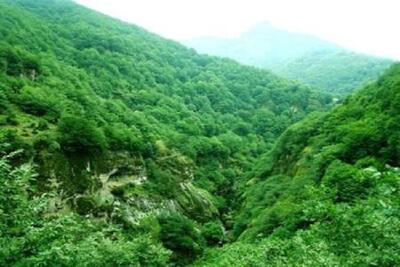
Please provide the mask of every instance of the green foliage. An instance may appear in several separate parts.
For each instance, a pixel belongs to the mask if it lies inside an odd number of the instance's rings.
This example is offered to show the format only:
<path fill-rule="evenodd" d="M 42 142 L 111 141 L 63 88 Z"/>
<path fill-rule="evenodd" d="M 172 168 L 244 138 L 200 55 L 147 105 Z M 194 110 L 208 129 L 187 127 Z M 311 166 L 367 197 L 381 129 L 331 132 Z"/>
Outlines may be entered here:
<path fill-rule="evenodd" d="M 41 67 L 39 61 L 36 57 L 29 53 L 20 49 L 11 47 L 8 43 L 1 43 L 2 49 L 0 52 L 0 70 L 8 75 L 15 76 L 21 76 L 19 75 L 28 76 L 32 79 L 36 79 L 34 78 L 41 73 Z"/>
<path fill-rule="evenodd" d="M 178 213 L 169 214 L 159 216 L 160 230 L 160 239 L 165 247 L 171 250 L 175 253 L 175 261 L 178 261 L 182 263 L 186 260 L 192 260 L 199 255 L 201 255 L 204 249 L 204 241 L 202 237 L 199 229 L 197 229 L 193 222 L 187 218 Z"/>
<path fill-rule="evenodd" d="M 34 255 L 19 260 L 18 264 L 25 266 L 34 266 L 38 265 L 51 266 L 134 266 L 166 266 L 170 254 L 160 245 L 155 245 L 153 241 L 144 236 L 130 239 L 123 235 L 118 229 L 106 228 L 101 229 L 90 223 L 82 221 L 78 218 L 74 217 L 65 216 L 46 223 L 41 229 L 28 233 L 26 238 L 28 242 L 24 245 L 35 249 Z"/>
<path fill-rule="evenodd" d="M 87 120 L 83 118 L 68 116 L 70 117 L 62 117 L 59 122 L 58 129 L 60 136 L 60 145 L 65 151 L 79 153 L 86 153 L 101 151 L 105 150 L 107 146 L 106 140 L 104 134 L 101 129 L 97 128 L 92 121 Z"/>
<path fill-rule="evenodd" d="M 339 161 L 333 161 L 327 169 L 325 174 L 322 180 L 322 184 L 337 191 L 336 194 L 336 202 L 347 202 L 356 200 L 356 199 L 365 197 L 369 189 L 370 185 L 370 181 L 364 177 L 361 171 L 351 165 L 345 164 Z"/>
<path fill-rule="evenodd" d="M 341 97 L 348 94 L 369 82 L 376 80 L 393 62 L 392 60 L 354 53 L 339 47 L 333 44 L 315 37 L 286 31 L 269 24 L 259 24 L 236 39 L 202 38 L 187 41 L 186 44 L 200 52 L 212 55 L 231 58 L 245 64 L 269 69 L 287 78 L 297 80 L 314 88 L 326 92 L 330 92 L 337 96 Z"/>
<path fill-rule="evenodd" d="M 360 200 L 356 203 L 337 203 L 330 189 L 323 187 L 308 187 L 307 199 L 302 205 L 302 219 L 313 223 L 307 229 L 296 231 L 291 238 L 280 238 L 275 235 L 257 242 L 237 242 L 227 245 L 222 248 L 208 250 L 202 258 L 192 266 L 299 266 L 394 266 L 400 262 L 399 247 L 400 233 L 399 228 L 400 222 L 398 214 L 399 210 L 398 195 L 400 175 L 397 169 L 389 168 L 382 173 L 372 169 L 365 170 L 365 175 L 376 182 L 374 186 L 369 189 L 370 194 L 364 199 Z"/>
<path fill-rule="evenodd" d="M 389 59 L 385 59 L 344 51 L 315 51 L 317 52 L 307 54 L 288 62 L 282 67 L 275 70 L 280 74 L 291 79 L 297 80 L 316 88 L 339 95 L 346 95 L 369 82 L 375 81 L 393 62 Z"/>
<path fill-rule="evenodd" d="M 125 124 L 120 123 L 116 124 L 107 125 L 104 131 L 108 141 L 111 150 L 117 150 L 141 151 L 144 151 L 145 147 L 144 142 L 142 139 L 140 131 L 138 129 L 134 128 L 129 129 Z"/>
<path fill-rule="evenodd" d="M 209 222 L 205 224 L 204 224 L 201 229 L 202 234 L 206 241 L 208 245 L 221 245 L 225 240 L 226 239 L 223 226 L 221 223 L 217 222 Z"/>
<path fill-rule="evenodd" d="M 58 210 L 64 207 L 55 205 L 59 201 L 61 196 L 54 190 L 42 195 L 36 195 L 34 187 L 37 175 L 31 165 L 27 164 L 16 167 L 11 166 L 9 162 L 17 153 L 2 157 L 0 162 L 0 265 L 5 266 L 120 266 L 167 266 L 170 253 L 159 244 L 147 236 L 135 236 L 125 232 L 117 225 L 112 225 L 95 220 L 81 217 L 71 212 Z"/>
<path fill-rule="evenodd" d="M 34 115 L 39 116 L 43 116 L 47 115 L 47 119 L 53 119 L 59 116 L 58 111 L 55 107 L 57 103 L 53 103 L 51 98 L 48 98 L 48 91 L 40 88 L 35 88 L 26 86 L 21 89 L 18 104 L 24 112 Z"/>
<path fill-rule="evenodd" d="M 272 143 L 290 124 L 299 120 L 311 111 L 323 109 L 332 102 L 330 97 L 312 92 L 309 88 L 278 77 L 269 72 L 239 65 L 233 61 L 198 55 L 194 51 L 133 26 L 89 10 L 70 1 L 30 0 L 1 0 L 0 5 L 0 27 L 2 39 L 0 46 L 0 83 L 2 94 L 0 103 L 4 110 L 0 116 L 0 124 L 16 134 L 15 142 L 8 140 L 13 149 L 19 149 L 22 141 L 27 155 L 53 167 L 40 168 L 42 176 L 50 177 L 54 167 L 71 170 L 57 173 L 65 179 L 73 180 L 86 170 L 85 161 L 90 161 L 96 171 L 108 169 L 111 165 L 99 166 L 96 161 L 115 152 L 121 153 L 126 152 L 153 164 L 146 164 L 151 178 L 145 186 L 152 193 L 172 198 L 177 184 L 186 178 L 178 164 L 171 163 L 176 155 L 194 163 L 190 168 L 196 173 L 204 173 L 215 166 L 222 166 L 214 182 L 212 175 L 200 175 L 195 184 L 220 193 L 225 185 L 234 186 L 234 177 L 224 170 L 233 170 L 237 175 L 249 169 L 254 159 L 266 150 Z M 50 157 L 59 158 L 59 153 L 67 155 L 69 159 L 85 157 L 81 165 L 64 163 L 72 168 L 61 166 Z M 162 139 L 169 152 L 163 155 L 156 151 L 156 143 Z M 228 192 L 223 192 L 221 199 L 227 198 Z"/>
<path fill-rule="evenodd" d="M 398 87 L 400 83 L 400 65 L 395 65 L 375 83 L 366 87 L 329 113 L 309 117 L 303 121 L 290 127 L 279 139 L 274 147 L 258 164 L 253 172 L 249 174 L 250 180 L 243 196 L 243 205 L 235 220 L 234 234 L 240 242 L 261 242 L 253 247 L 256 251 L 261 246 L 269 246 L 277 243 L 280 250 L 279 255 L 268 259 L 271 266 L 289 265 L 322 266 L 367 266 L 371 265 L 390 266 L 398 264 L 399 260 L 395 242 L 399 237 L 397 226 L 399 219 L 397 212 L 399 204 L 395 201 L 399 182 L 398 168 L 389 167 L 399 165 L 394 146 L 390 141 L 393 135 L 398 135 L 400 129 L 392 124 L 394 120 L 399 120 L 399 113 L 392 108 L 397 104 Z M 238 259 L 229 253 L 229 245 L 226 249 L 227 258 Z M 226 256 L 214 254 L 215 262 Z"/>
<path fill-rule="evenodd" d="M 23 150 L 22 154 L 26 154 L 26 151 L 29 151 L 31 146 L 28 142 L 21 137 L 15 129 L 4 128 L 0 128 L 0 141 L 2 148 L 2 153 L 6 152 L 10 153 L 15 151 L 18 150 Z"/>
<path fill-rule="evenodd" d="M 88 10 L 68 0 L 0 0 L 0 108 L 0 143 L 5 156 L 0 161 L 0 265 L 23 266 L 151 266 L 186 265 L 202 257 L 196 264 L 203 266 L 276 266 L 293 265 L 316 266 L 370 265 L 393 266 L 398 262 L 398 170 L 385 165 L 398 166 L 400 157 L 399 132 L 399 66 L 395 66 L 380 79 L 327 114 L 316 113 L 286 130 L 292 124 L 299 121 L 309 113 L 329 108 L 332 98 L 262 70 L 237 64 L 233 61 L 198 55 L 174 42 L 162 39 L 139 28 Z M 229 239 L 239 239 L 236 243 L 217 248 Z M 17 154 L 6 154 L 19 149 L 25 149 Z M 32 163 L 37 165 L 38 175 L 34 170 Z"/>

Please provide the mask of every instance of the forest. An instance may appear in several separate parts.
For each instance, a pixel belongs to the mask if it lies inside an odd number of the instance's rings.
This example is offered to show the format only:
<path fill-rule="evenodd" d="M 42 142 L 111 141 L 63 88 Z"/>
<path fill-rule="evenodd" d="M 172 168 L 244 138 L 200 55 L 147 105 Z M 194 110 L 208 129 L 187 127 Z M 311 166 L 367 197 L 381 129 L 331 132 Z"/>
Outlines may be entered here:
<path fill-rule="evenodd" d="M 353 51 L 326 40 L 318 38 L 308 34 L 287 31 L 269 23 L 259 23 L 238 37 L 230 39 L 206 37 L 188 40 L 183 43 L 201 53 L 217 56 L 230 58 L 241 63 L 266 69 L 289 79 L 295 80 L 312 87 L 316 90 L 330 93 L 336 97 L 343 98 L 364 85 L 377 79 L 394 61 L 390 59 L 368 55 Z"/>
<path fill-rule="evenodd" d="M 0 0 L 0 266 L 318 266 L 395 266 L 400 264 L 400 172 L 398 168 L 400 159 L 400 64 L 394 64 L 360 89 L 357 81 L 346 87 L 334 77 L 323 82 L 336 90 L 319 90 L 318 83 L 310 85 L 279 76 L 265 69 L 243 65 L 233 60 L 199 54 L 194 50 L 133 25 L 90 10 L 69 0 Z M 350 81 L 357 80 L 356 64 L 348 66 Z M 376 74 L 388 66 L 386 61 L 382 66 L 376 65 Z M 295 66 L 310 63 L 300 61 L 290 67 L 312 72 Z"/>

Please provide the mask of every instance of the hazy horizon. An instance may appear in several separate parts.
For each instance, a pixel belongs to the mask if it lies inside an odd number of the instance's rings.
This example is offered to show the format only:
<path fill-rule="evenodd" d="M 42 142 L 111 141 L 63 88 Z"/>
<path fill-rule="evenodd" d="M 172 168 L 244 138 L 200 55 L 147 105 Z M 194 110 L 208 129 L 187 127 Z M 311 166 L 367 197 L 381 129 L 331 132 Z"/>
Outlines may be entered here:
<path fill-rule="evenodd" d="M 296 1 L 292 0 L 239 0 L 234 2 L 225 0 L 216 1 L 206 0 L 177 0 L 163 1 L 151 0 L 141 1 L 113 0 L 76 0 L 76 2 L 106 14 L 137 25 L 164 37 L 180 41 L 203 37 L 235 38 L 258 23 L 268 22 L 277 27 L 288 31 L 309 34 L 358 52 L 379 56 L 400 59 L 400 37 L 396 34 L 398 25 L 400 25 L 400 17 L 396 14 L 400 7 L 400 2 L 393 0 L 369 0 L 365 1 L 357 0 L 350 1 L 342 0 L 331 1 L 311 0 Z"/>

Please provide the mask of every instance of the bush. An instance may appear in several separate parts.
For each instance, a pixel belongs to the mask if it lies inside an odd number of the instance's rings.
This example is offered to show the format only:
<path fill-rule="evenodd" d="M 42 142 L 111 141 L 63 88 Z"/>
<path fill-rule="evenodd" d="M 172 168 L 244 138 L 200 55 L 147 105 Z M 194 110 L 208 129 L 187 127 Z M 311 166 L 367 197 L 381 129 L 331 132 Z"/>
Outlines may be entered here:
<path fill-rule="evenodd" d="M 209 222 L 205 224 L 204 224 L 202 228 L 202 234 L 206 241 L 208 245 L 221 245 L 225 240 L 225 235 L 223 227 L 221 223 L 215 222 Z"/>
<path fill-rule="evenodd" d="M 32 147 L 30 143 L 29 143 L 18 134 L 17 130 L 4 128 L 0 130 L 0 143 L 3 144 L 8 144 L 2 148 L 2 152 L 9 153 L 18 150 L 24 150 L 24 154 L 27 155 L 31 153 L 32 151 Z"/>
<path fill-rule="evenodd" d="M 0 46 L 0 70 L 4 72 L 8 75 L 15 76 L 23 75 L 30 76 L 30 78 L 33 78 L 41 72 L 41 67 L 38 59 L 24 50 L 18 49 L 13 48 L 7 44 L 2 43 Z"/>
<path fill-rule="evenodd" d="M 136 129 L 129 129 L 125 124 L 119 123 L 121 124 L 115 124 L 105 127 L 105 134 L 111 149 L 115 150 L 144 151 L 144 145 L 143 141 L 139 135 L 139 131 Z"/>
<path fill-rule="evenodd" d="M 59 116 L 59 112 L 57 108 L 56 100 L 51 98 L 51 96 L 49 96 L 47 91 L 40 88 L 26 86 L 21 89 L 21 93 L 18 97 L 18 103 L 20 108 L 25 112 L 33 115 L 40 116 L 38 117 L 47 115 L 50 118 L 56 118 Z"/>
<path fill-rule="evenodd" d="M 62 118 L 59 122 L 58 126 L 58 130 L 60 135 L 60 143 L 62 148 L 67 152 L 94 153 L 105 150 L 107 147 L 107 143 L 106 139 L 102 130 L 96 127 L 95 123 L 89 120 L 83 118 L 67 116 Z"/>
<path fill-rule="evenodd" d="M 322 180 L 322 184 L 336 191 L 336 202 L 351 202 L 356 199 L 365 197 L 370 186 L 371 181 L 363 177 L 362 171 L 361 171 L 354 167 L 337 160 L 329 166 Z"/>
<path fill-rule="evenodd" d="M 164 246 L 169 249 L 175 253 L 174 261 L 181 261 L 184 259 L 192 260 L 203 253 L 204 247 L 204 241 L 199 231 L 191 220 L 180 214 L 176 213 L 170 214 L 164 214 L 159 217 L 160 228 L 160 238 Z"/>

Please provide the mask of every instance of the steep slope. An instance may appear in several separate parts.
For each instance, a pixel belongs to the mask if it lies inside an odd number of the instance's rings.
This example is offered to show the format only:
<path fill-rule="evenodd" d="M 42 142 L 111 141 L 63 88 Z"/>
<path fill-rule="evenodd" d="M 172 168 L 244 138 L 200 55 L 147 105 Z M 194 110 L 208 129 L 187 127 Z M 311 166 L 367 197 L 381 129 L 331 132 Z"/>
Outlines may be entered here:
<path fill-rule="evenodd" d="M 331 102 L 331 96 L 314 93 L 306 87 L 278 77 L 266 71 L 240 65 L 232 61 L 200 55 L 174 42 L 163 39 L 135 26 L 112 19 L 65 0 L 0 0 L 0 125 L 0 142 L 3 153 L 0 197 L 2 214 L 0 243 L 0 263 L 26 265 L 38 264 L 75 266 L 80 265 L 106 266 L 122 264 L 164 266 L 171 253 L 161 247 L 160 243 L 174 252 L 172 259 L 183 264 L 202 253 L 205 244 L 214 245 L 226 240 L 224 227 L 232 226 L 232 211 L 237 206 L 234 196 L 245 172 L 250 169 L 258 156 L 266 151 L 285 129 L 311 111 L 325 109 Z M 37 168 L 15 166 L 30 159 Z M 10 194 L 14 195 L 12 203 L 5 203 Z M 149 254 L 136 252 L 150 249 Z"/>
<path fill-rule="evenodd" d="M 395 65 L 373 84 L 369 85 L 327 114 L 316 114 L 289 128 L 279 139 L 274 148 L 259 164 L 248 183 L 248 188 L 243 195 L 244 203 L 241 214 L 237 217 L 235 229 L 239 242 L 208 254 L 198 266 L 230 266 L 231 264 L 247 266 L 280 266 L 284 265 L 325 266 L 394 266 L 399 264 L 400 216 L 400 173 L 398 167 L 400 163 L 399 143 L 400 65 Z M 239 258 L 237 251 L 243 251 Z"/>
<path fill-rule="evenodd" d="M 390 60 L 344 51 L 317 51 L 293 60 L 282 66 L 274 69 L 275 72 L 280 74 L 285 77 L 300 81 L 315 88 L 322 88 L 329 92 L 338 95 L 346 95 L 369 82 L 375 81 L 393 62 Z"/>
<path fill-rule="evenodd" d="M 331 43 L 312 36 L 297 33 L 289 32 L 276 28 L 269 24 L 259 24 L 236 39 L 202 38 L 187 41 L 183 43 L 201 53 L 230 58 L 245 64 L 268 69 L 290 79 L 295 79 L 316 89 L 334 93 L 339 96 L 348 94 L 368 82 L 376 79 L 387 68 L 394 62 L 389 60 L 351 52 Z"/>

